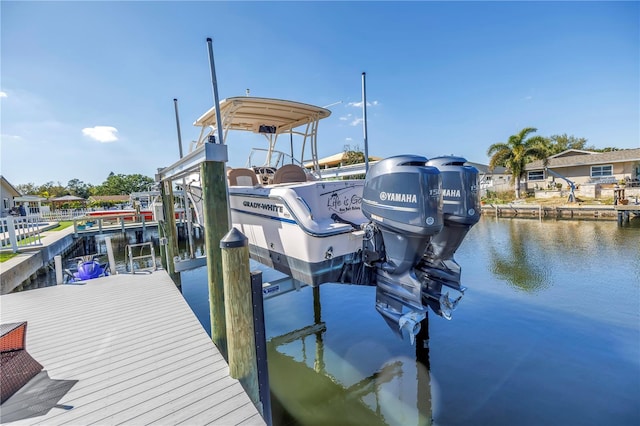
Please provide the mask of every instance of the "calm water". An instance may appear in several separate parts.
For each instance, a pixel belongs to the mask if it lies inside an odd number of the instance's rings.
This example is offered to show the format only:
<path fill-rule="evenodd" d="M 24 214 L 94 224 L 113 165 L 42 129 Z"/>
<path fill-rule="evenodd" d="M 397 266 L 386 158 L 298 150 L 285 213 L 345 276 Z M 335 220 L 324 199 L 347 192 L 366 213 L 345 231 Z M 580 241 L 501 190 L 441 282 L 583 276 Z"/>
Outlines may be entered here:
<path fill-rule="evenodd" d="M 269 347 L 269 373 L 274 400 L 274 424 L 327 424 L 454 425 L 458 424 L 523 425 L 559 424 L 570 425 L 640 425 L 640 220 L 634 220 L 630 226 L 618 227 L 615 221 L 542 221 L 523 219 L 496 219 L 486 217 L 472 229 L 455 257 L 463 268 L 463 282 L 469 289 L 450 322 L 432 314 L 415 347 L 397 337 L 374 309 L 375 288 L 326 283 L 315 291 L 308 287 L 265 301 L 265 317 Z M 183 294 L 208 331 L 209 327 L 206 274 L 202 269 L 182 273 Z"/>
<path fill-rule="evenodd" d="M 485 217 L 471 231 L 455 256 L 463 269 L 463 284 L 469 288 L 450 322 L 431 314 L 414 346 L 394 335 L 375 309 L 375 288 L 326 283 L 315 290 L 308 287 L 264 301 L 268 342 L 270 383 L 273 396 L 274 425 L 292 424 L 485 425 L 640 425 L 640 218 L 621 228 L 613 221 L 544 221 Z M 183 295 L 210 334 L 206 270 L 202 268 L 181 273 Z M 115 253 L 124 253 L 125 244 L 135 242 L 135 235 L 129 233 L 124 238 L 113 236 Z M 105 252 L 103 237 L 97 237 L 97 252 Z M 155 242 L 158 236 L 152 233 L 144 238 Z M 119 269 L 124 267 L 123 256 L 119 257 Z M 202 254 L 202 243 L 198 241 L 197 251 Z"/>

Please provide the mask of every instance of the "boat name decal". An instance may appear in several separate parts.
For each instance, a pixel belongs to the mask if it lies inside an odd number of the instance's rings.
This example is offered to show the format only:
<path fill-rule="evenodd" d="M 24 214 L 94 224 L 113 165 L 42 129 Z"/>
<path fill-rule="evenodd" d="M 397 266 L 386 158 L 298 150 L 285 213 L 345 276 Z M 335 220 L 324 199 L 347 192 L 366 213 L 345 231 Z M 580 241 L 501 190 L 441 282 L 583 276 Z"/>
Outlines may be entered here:
<path fill-rule="evenodd" d="M 342 213 L 353 210 L 360 210 L 362 202 L 362 197 L 356 194 L 346 194 L 340 195 L 336 192 L 334 192 L 327 198 L 327 206 L 330 210 L 335 212 Z"/>
<path fill-rule="evenodd" d="M 417 198 L 416 194 L 406 193 L 395 193 L 381 191 L 380 194 L 380 201 L 390 201 L 397 202 L 412 203 L 417 204 Z"/>
<path fill-rule="evenodd" d="M 446 197 L 452 197 L 459 198 L 461 197 L 461 193 L 460 189 L 443 189 L 443 196 Z"/>
<path fill-rule="evenodd" d="M 284 210 L 282 205 L 270 204 L 259 202 L 244 201 L 243 206 L 256 209 L 260 209 L 269 211 L 274 212 L 283 213 L 283 209 Z"/>

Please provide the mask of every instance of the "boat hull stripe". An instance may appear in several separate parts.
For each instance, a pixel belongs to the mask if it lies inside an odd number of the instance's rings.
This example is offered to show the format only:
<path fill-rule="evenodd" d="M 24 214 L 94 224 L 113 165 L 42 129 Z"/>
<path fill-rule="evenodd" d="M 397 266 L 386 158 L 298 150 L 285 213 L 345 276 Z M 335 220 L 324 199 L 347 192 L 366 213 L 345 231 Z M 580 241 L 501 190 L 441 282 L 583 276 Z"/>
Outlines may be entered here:
<path fill-rule="evenodd" d="M 248 211 L 235 208 L 233 208 L 230 210 L 240 213 L 249 215 L 268 219 L 277 221 L 296 225 L 297 223 L 295 220 L 291 219 L 283 218 L 275 216 L 267 215 L 258 213 L 250 212 Z"/>

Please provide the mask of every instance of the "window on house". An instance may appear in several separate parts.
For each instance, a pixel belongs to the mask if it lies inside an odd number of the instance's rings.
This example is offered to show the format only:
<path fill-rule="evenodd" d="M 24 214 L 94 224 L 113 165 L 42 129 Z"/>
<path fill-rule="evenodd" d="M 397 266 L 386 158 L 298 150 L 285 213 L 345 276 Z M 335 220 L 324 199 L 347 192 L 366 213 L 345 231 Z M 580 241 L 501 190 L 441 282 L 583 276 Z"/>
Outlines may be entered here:
<path fill-rule="evenodd" d="M 542 171 L 532 171 L 528 172 L 528 180 L 531 181 L 535 181 L 544 180 L 544 172 Z"/>
<path fill-rule="evenodd" d="M 3 209 L 8 209 L 10 208 L 9 199 L 7 198 L 3 198 Z"/>
<path fill-rule="evenodd" d="M 611 176 L 613 175 L 612 170 L 612 165 L 602 165 L 600 166 L 592 166 L 591 169 L 591 177 L 597 178 L 598 177 L 604 177 Z"/>

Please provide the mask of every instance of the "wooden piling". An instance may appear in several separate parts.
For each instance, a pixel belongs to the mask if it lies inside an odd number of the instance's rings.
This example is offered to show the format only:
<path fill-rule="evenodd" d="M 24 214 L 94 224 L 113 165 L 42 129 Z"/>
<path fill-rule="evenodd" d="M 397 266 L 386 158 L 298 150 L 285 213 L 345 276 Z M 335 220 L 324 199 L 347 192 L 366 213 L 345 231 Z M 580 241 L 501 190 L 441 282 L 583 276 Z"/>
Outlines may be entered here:
<path fill-rule="evenodd" d="M 166 180 L 162 182 L 163 190 L 163 209 L 165 218 L 165 231 L 167 240 L 167 244 L 166 248 L 167 252 L 167 271 L 176 284 L 179 285 L 179 275 L 176 273 L 175 268 L 174 260 L 178 252 L 177 232 L 175 219 L 173 189 L 171 180 Z"/>
<path fill-rule="evenodd" d="M 227 194 L 225 165 L 223 161 L 203 161 L 200 166 L 200 174 L 202 182 L 203 212 L 208 279 L 211 326 L 211 335 L 212 339 L 225 359 L 228 361 L 224 293 L 224 285 L 222 267 L 222 257 L 219 243 L 229 230 L 229 220 Z"/>
<path fill-rule="evenodd" d="M 232 378 L 241 380 L 247 393 L 254 403 L 260 402 L 259 394 L 257 360 L 251 288 L 251 279 L 249 267 L 249 260 L 248 239 L 234 227 L 220 242 L 221 251 L 225 301 L 225 313 L 229 371 Z"/>

